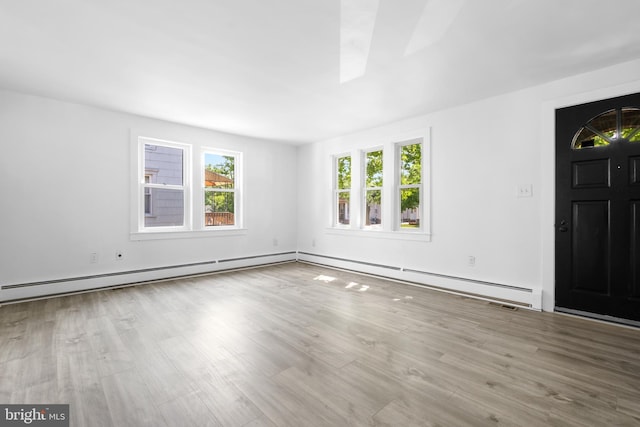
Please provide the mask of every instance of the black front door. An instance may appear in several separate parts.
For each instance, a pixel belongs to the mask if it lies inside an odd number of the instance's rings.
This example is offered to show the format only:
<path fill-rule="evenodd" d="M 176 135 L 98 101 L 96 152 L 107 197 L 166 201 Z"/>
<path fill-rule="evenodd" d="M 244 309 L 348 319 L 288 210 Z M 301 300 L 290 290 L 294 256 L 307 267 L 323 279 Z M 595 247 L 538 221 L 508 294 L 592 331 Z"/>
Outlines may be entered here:
<path fill-rule="evenodd" d="M 556 307 L 640 321 L 640 94 L 625 96 L 556 110 Z"/>

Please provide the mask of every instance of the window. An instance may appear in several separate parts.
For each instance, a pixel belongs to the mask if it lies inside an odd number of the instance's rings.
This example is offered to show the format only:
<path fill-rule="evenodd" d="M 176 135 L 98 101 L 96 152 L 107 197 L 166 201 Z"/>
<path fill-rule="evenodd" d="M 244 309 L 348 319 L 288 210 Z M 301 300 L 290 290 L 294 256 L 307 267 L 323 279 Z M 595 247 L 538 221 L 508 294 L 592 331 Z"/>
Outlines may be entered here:
<path fill-rule="evenodd" d="M 414 140 L 398 144 L 400 165 L 399 170 L 399 187 L 398 185 L 400 227 L 403 229 L 420 229 L 421 213 L 422 179 L 422 144 L 421 140 Z"/>
<path fill-rule="evenodd" d="M 204 152 L 204 227 L 213 227 L 236 226 L 236 208 L 237 204 L 236 189 L 236 176 L 237 154 L 209 152 Z"/>
<path fill-rule="evenodd" d="M 150 138 L 133 134 L 132 139 L 132 173 L 135 179 L 132 183 L 131 201 L 134 207 L 131 216 L 132 239 L 139 240 L 186 237 L 211 235 L 222 235 L 243 234 L 241 208 L 241 178 L 242 154 L 239 152 L 208 148 L 193 150 L 193 145 Z"/>
<path fill-rule="evenodd" d="M 618 109 L 613 109 L 598 115 L 587 122 L 574 136 L 572 143 L 572 149 L 596 148 L 609 146 L 607 145 L 621 140 L 629 142 L 640 142 L 640 109 L 629 107 Z"/>
<path fill-rule="evenodd" d="M 364 196 L 364 226 L 372 228 L 381 228 L 382 220 L 382 198 L 383 176 L 383 149 L 373 151 L 365 152 L 364 180 L 363 180 L 365 187 L 363 192 Z"/>
<path fill-rule="evenodd" d="M 430 132 L 422 129 L 401 135 L 395 139 L 332 156 L 333 187 L 331 192 L 332 202 L 332 220 L 328 232 L 345 235 L 360 235 L 369 237 L 424 241 L 430 241 L 430 188 L 428 176 Z"/>
<path fill-rule="evenodd" d="M 335 166 L 335 191 L 334 189 L 336 208 L 336 225 L 350 225 L 350 211 L 351 189 L 351 155 L 346 156 L 338 157 L 337 156 Z"/>
<path fill-rule="evenodd" d="M 186 222 L 187 214 L 185 210 L 188 204 L 187 198 L 189 191 L 187 176 L 188 176 L 188 146 L 152 140 L 145 140 L 141 142 L 142 148 L 143 168 L 141 172 L 140 183 L 144 197 L 141 201 L 144 214 L 140 217 L 142 229 L 155 228 L 184 228 L 188 226 Z"/>

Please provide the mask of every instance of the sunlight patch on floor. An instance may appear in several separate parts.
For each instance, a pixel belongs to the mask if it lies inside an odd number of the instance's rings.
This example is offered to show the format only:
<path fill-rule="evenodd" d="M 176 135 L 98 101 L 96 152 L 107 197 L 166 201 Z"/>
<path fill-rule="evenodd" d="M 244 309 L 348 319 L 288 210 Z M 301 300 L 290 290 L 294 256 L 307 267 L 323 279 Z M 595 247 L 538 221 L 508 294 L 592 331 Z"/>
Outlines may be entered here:
<path fill-rule="evenodd" d="M 334 277 L 322 275 L 317 275 L 313 280 L 321 281 L 325 283 L 329 283 L 334 281 L 337 279 Z"/>

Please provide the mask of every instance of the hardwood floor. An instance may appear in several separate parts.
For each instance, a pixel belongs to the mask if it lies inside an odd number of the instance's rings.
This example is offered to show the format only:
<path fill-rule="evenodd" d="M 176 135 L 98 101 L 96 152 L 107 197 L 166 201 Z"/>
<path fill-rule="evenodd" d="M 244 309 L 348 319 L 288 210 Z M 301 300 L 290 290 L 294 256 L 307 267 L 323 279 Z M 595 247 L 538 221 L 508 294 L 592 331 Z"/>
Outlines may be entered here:
<path fill-rule="evenodd" d="M 514 310 L 483 302 L 374 278 L 298 263 L 282 265 L 10 305 L 0 307 L 0 403 L 70 403 L 72 426 L 468 426 L 499 425 L 528 426 L 640 426 L 640 331 L 556 314 Z"/>

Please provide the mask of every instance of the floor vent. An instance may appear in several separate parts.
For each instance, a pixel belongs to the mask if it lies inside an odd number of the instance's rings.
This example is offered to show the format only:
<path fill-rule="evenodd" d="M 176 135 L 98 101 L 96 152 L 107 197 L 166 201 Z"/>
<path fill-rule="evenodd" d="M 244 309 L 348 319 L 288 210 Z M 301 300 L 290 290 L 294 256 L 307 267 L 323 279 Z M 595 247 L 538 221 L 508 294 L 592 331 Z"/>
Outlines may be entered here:
<path fill-rule="evenodd" d="M 512 311 L 517 311 L 519 307 L 504 304 L 493 302 L 489 302 L 489 305 L 504 309 Z"/>

